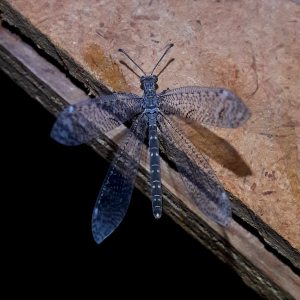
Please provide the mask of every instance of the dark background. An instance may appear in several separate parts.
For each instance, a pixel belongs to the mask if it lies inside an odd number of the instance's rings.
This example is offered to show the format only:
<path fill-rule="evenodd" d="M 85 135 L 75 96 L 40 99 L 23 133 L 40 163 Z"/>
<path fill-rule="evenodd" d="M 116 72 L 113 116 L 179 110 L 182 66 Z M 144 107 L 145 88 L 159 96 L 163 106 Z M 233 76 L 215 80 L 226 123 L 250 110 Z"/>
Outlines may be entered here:
<path fill-rule="evenodd" d="M 146 296 L 195 297 L 203 299 L 261 299 L 257 294 L 247 287 L 236 273 L 218 259 L 164 214 L 159 222 L 153 218 L 150 200 L 135 188 L 127 215 L 115 232 L 99 245 L 94 242 L 91 231 L 91 215 L 95 201 L 109 166 L 107 162 L 86 145 L 74 147 L 63 146 L 48 137 L 55 118 L 0 71 L 2 99 L 3 149 L 2 163 L 5 180 L 1 182 L 7 196 L 2 199 L 2 212 L 8 220 L 4 229 L 9 239 L 5 246 L 12 251 L 13 258 L 7 255 L 7 260 L 12 262 L 13 275 L 12 280 L 22 279 L 28 281 L 27 288 L 43 287 L 44 294 L 61 290 L 71 297 L 79 288 L 87 288 L 87 294 L 93 292 L 101 298 L 108 298 L 108 292 L 112 297 L 118 294 L 142 298 Z M 4 203 L 9 206 L 4 209 Z"/>

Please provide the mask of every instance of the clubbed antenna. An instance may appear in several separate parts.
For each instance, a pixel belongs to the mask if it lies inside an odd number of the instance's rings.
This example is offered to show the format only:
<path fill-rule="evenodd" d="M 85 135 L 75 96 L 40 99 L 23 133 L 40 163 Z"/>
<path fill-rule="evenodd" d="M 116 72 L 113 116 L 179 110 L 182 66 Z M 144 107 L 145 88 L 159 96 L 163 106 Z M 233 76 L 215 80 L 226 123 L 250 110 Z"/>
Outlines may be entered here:
<path fill-rule="evenodd" d="M 124 54 L 138 67 L 142 72 L 145 76 L 146 76 L 145 72 L 134 62 L 131 58 L 123 49 L 119 49 L 118 51 L 123 53 Z"/>
<path fill-rule="evenodd" d="M 167 48 L 166 50 L 158 62 L 155 66 L 152 72 L 151 71 L 151 75 L 152 75 L 154 71 L 160 62 L 166 54 L 170 48 L 174 46 L 174 44 L 170 44 Z"/>

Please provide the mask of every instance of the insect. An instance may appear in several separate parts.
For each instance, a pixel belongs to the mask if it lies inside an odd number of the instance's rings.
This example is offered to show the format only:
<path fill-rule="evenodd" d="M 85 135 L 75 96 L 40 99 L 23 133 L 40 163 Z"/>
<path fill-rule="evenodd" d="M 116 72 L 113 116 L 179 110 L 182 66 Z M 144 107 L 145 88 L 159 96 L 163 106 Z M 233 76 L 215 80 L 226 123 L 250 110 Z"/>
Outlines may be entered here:
<path fill-rule="evenodd" d="M 231 205 L 224 189 L 206 160 L 193 144 L 183 135 L 168 115 L 179 115 L 200 123 L 229 128 L 236 128 L 242 124 L 250 118 L 250 112 L 243 102 L 231 91 L 218 88 L 208 88 L 195 86 L 178 88 L 171 90 L 167 89 L 157 95 L 155 85 L 159 78 L 152 74 L 156 68 L 173 44 L 170 44 L 154 68 L 150 75 L 146 74 L 130 57 L 123 49 L 118 50 L 124 54 L 139 68 L 144 75 L 139 78 L 144 91 L 143 97 L 130 93 L 114 93 L 110 95 L 104 95 L 78 103 L 67 108 L 60 114 L 51 131 L 51 137 L 60 143 L 66 145 L 79 145 L 99 136 L 99 132 L 107 132 L 129 120 L 133 120 L 131 127 L 121 144 L 112 162 L 97 198 L 92 215 L 92 231 L 95 241 L 99 244 L 116 229 L 126 214 L 130 201 L 135 181 L 147 128 L 148 132 L 150 159 L 151 191 L 152 208 L 155 219 L 159 219 L 162 214 L 162 193 L 159 152 L 159 138 L 162 140 L 173 160 L 189 194 L 196 205 L 204 214 L 214 221 L 226 227 L 230 225 L 231 217 Z"/>

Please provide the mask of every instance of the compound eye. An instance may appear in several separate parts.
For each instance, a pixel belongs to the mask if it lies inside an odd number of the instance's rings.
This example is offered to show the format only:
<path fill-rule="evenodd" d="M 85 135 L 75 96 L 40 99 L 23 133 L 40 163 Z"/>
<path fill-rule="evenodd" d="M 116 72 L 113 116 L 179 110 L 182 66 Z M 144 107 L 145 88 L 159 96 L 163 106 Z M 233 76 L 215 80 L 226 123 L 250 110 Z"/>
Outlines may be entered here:
<path fill-rule="evenodd" d="M 153 76 L 155 80 L 155 84 L 158 80 L 158 77 L 155 75 L 153 75 Z"/>
<path fill-rule="evenodd" d="M 146 78 L 144 77 L 146 76 L 141 76 L 140 79 L 141 84 L 144 80 Z"/>

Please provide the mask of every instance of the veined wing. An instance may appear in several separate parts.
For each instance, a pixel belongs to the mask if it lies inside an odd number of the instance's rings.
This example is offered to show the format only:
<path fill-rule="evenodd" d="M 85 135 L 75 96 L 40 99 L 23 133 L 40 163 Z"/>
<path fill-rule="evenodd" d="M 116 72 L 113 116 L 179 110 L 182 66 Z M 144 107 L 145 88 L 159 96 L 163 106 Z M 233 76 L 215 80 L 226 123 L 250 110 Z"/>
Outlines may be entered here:
<path fill-rule="evenodd" d="M 122 143 L 109 169 L 97 198 L 92 217 L 92 232 L 96 243 L 100 243 L 115 230 L 123 219 L 127 211 L 130 201 L 139 164 L 141 153 L 143 143 L 147 126 L 148 119 L 145 114 L 141 114 L 138 118 L 132 125 L 130 130 L 127 134 Z"/>
<path fill-rule="evenodd" d="M 239 98 L 232 92 L 224 89 L 216 88 L 209 88 L 193 86 L 191 87 L 184 87 L 168 90 L 158 95 L 160 103 L 160 110 L 168 114 L 173 114 L 188 118 L 200 123 L 221 127 L 230 128 L 235 128 L 241 125 L 249 119 L 251 115 L 249 110 L 240 98 Z"/>
<path fill-rule="evenodd" d="M 135 115 L 142 112 L 142 102 L 140 97 L 134 94 L 128 93 L 116 93 L 109 95 L 101 95 L 100 97 L 87 100 L 80 102 L 65 109 L 58 117 L 51 131 L 51 137 L 62 144 L 73 146 L 85 143 L 98 136 L 100 132 L 107 132 L 117 127 Z"/>
<path fill-rule="evenodd" d="M 175 163 L 188 192 L 196 205 L 201 211 L 205 215 L 214 221 L 226 227 L 230 225 L 231 215 L 231 205 L 224 189 L 220 183 L 216 175 L 206 160 L 189 139 L 184 136 L 167 116 L 160 112 L 158 119 L 159 129 L 170 153 Z"/>

